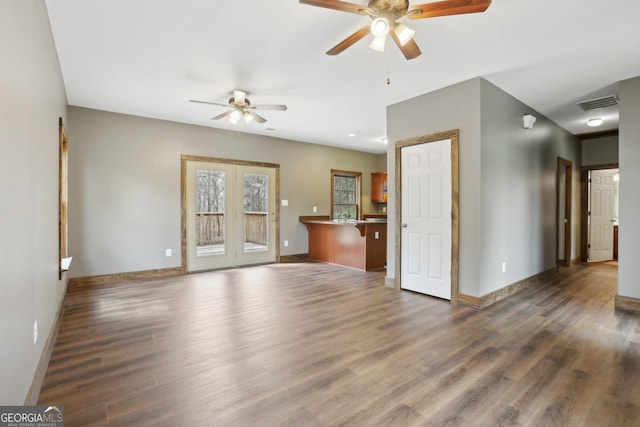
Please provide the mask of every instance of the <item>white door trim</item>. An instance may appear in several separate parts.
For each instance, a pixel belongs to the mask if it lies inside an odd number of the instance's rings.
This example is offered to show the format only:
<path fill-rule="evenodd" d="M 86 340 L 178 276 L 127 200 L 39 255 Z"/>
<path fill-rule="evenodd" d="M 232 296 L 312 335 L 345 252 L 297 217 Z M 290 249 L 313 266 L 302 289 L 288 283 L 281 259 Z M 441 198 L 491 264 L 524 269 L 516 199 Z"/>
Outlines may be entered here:
<path fill-rule="evenodd" d="M 400 290 L 402 257 L 401 249 L 402 245 L 401 237 L 402 233 L 401 226 L 402 210 L 402 169 L 401 148 L 409 146 L 445 140 L 451 140 L 451 189 L 452 193 L 451 206 L 451 295 L 451 303 L 456 304 L 458 299 L 459 253 L 459 132 L 458 129 L 399 141 L 395 142 L 395 177 L 396 187 L 395 191 L 396 203 L 396 251 L 395 288 Z"/>
<path fill-rule="evenodd" d="M 569 160 L 559 157 L 558 156 L 557 161 L 556 190 L 556 263 L 558 266 L 569 267 L 571 263 L 572 237 L 572 190 L 573 172 L 572 174 L 573 163 Z"/>

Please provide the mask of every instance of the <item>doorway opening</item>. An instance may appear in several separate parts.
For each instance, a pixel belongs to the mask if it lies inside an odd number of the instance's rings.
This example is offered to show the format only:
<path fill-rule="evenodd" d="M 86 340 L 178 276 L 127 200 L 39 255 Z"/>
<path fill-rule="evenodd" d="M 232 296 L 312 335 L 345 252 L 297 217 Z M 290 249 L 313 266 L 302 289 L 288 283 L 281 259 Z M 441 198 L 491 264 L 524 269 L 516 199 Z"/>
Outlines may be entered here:
<path fill-rule="evenodd" d="M 581 174 L 581 181 L 582 193 L 581 197 L 582 211 L 581 237 L 582 243 L 582 253 L 581 258 L 583 262 L 616 262 L 618 255 L 617 247 L 618 229 L 618 206 L 619 172 L 617 163 L 612 165 L 592 166 L 584 167 Z"/>

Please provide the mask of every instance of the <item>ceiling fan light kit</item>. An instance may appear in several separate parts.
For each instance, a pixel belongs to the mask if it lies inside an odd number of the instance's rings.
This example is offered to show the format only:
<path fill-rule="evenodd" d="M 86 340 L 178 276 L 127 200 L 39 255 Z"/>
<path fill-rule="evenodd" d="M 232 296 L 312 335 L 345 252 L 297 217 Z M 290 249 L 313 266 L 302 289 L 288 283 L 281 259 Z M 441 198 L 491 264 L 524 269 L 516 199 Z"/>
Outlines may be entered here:
<path fill-rule="evenodd" d="M 415 34 L 415 30 L 408 27 L 401 23 L 397 23 L 394 27 L 394 32 L 400 42 L 401 46 L 405 45 L 411 40 L 412 40 Z"/>
<path fill-rule="evenodd" d="M 386 17 L 379 17 L 374 19 L 370 26 L 372 35 L 376 38 L 381 37 L 386 37 L 389 32 L 389 23 Z"/>
<path fill-rule="evenodd" d="M 384 17 L 378 17 L 372 21 L 370 26 L 371 34 L 375 37 L 369 46 L 369 47 L 375 51 L 384 52 L 385 47 L 388 34 L 390 30 L 390 26 L 388 18 Z"/>
<path fill-rule="evenodd" d="M 386 36 L 384 37 L 375 37 L 369 45 L 369 47 L 373 50 L 380 52 L 384 52 L 386 44 Z"/>
<path fill-rule="evenodd" d="M 414 59 L 422 53 L 413 39 L 415 32 L 397 20 L 404 17 L 411 19 L 422 19 L 443 16 L 483 12 L 491 5 L 491 0 L 444 0 L 409 7 L 409 0 L 369 0 L 367 7 L 353 3 L 339 0 L 299 0 L 300 4 L 322 7 L 356 14 L 369 16 L 373 21 L 370 26 L 363 27 L 339 43 L 327 52 L 328 55 L 337 55 L 370 33 L 374 38 L 369 47 L 377 51 L 383 52 L 386 44 L 387 35 L 390 35 L 407 60 Z M 389 30 L 393 27 L 393 31 Z"/>

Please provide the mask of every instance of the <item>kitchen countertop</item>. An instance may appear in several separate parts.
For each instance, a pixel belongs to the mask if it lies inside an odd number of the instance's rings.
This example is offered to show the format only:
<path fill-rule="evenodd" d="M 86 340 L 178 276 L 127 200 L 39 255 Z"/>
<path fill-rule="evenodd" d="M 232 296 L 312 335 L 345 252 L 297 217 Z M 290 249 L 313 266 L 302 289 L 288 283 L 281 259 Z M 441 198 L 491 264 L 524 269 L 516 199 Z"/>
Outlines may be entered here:
<path fill-rule="evenodd" d="M 319 224 L 344 225 L 353 225 L 374 224 L 379 223 L 386 224 L 388 220 L 379 218 L 364 220 L 344 220 L 340 219 L 336 220 L 324 219 L 313 219 L 301 218 L 300 222 L 304 223 Z"/>

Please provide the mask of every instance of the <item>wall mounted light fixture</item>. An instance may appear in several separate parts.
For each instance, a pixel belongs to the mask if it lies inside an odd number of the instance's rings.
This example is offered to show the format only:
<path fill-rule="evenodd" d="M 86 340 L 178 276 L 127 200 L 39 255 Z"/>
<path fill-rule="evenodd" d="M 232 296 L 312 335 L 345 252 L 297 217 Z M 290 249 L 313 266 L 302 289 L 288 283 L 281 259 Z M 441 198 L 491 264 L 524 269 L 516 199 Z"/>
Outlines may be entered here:
<path fill-rule="evenodd" d="M 533 128 L 534 124 L 536 121 L 536 117 L 532 115 L 523 115 L 522 118 L 522 122 L 523 126 L 525 129 L 529 129 Z"/>

